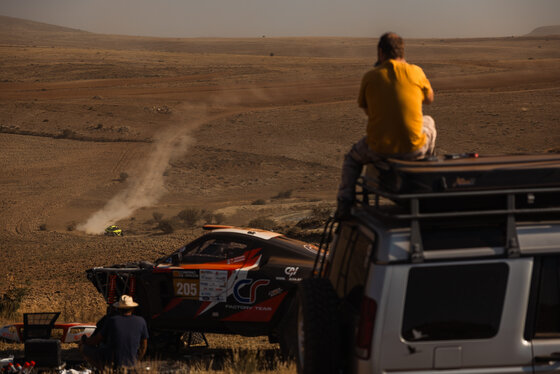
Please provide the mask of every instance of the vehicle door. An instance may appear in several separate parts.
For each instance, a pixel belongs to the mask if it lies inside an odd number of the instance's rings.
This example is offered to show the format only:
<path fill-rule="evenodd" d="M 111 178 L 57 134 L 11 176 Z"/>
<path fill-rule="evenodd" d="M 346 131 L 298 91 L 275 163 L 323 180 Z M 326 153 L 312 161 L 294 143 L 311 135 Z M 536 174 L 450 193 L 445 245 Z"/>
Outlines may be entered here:
<path fill-rule="evenodd" d="M 338 333 L 341 342 L 355 342 L 356 323 L 359 315 L 363 292 L 372 253 L 377 242 L 375 233 L 363 226 L 348 222 L 343 222 L 339 227 L 335 244 L 329 254 L 327 271 L 329 279 L 340 301 L 338 307 L 340 311 L 338 321 L 339 326 Z M 341 362 L 343 366 L 349 365 L 354 354 L 352 344 L 342 343 L 338 348 Z"/>
<path fill-rule="evenodd" d="M 385 309 L 378 314 L 385 319 L 379 326 L 381 336 L 370 364 L 379 365 L 377 372 L 413 372 L 441 370 L 452 370 L 456 373 L 478 372 L 506 374 L 532 370 L 530 343 L 524 339 L 524 324 L 529 296 L 532 260 L 527 258 L 517 259 L 393 265 L 387 267 L 389 286 L 385 301 L 379 306 Z"/>
<path fill-rule="evenodd" d="M 233 297 L 234 286 L 240 275 L 240 271 L 255 267 L 258 260 L 258 254 L 253 252 L 254 243 L 252 239 L 241 236 L 212 234 L 204 237 L 185 247 L 180 253 L 171 270 L 171 277 L 173 297 L 166 308 L 168 312 L 168 318 L 175 318 L 188 325 L 194 324 L 199 328 L 204 327 L 206 322 L 212 324 L 215 320 L 223 318 L 227 313 L 225 306 Z"/>
<path fill-rule="evenodd" d="M 553 256 L 544 256 L 535 258 L 531 303 L 528 314 L 526 334 L 528 339 L 532 342 L 533 350 L 534 373 L 553 372 L 560 372 L 560 256 L 555 255 Z"/>

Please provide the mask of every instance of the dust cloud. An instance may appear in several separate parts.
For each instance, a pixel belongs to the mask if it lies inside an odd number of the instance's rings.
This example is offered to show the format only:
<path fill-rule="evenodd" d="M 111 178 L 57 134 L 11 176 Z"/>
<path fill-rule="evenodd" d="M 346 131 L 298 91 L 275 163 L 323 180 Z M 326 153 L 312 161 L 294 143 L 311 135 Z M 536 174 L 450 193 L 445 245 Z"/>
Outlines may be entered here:
<path fill-rule="evenodd" d="M 182 104 L 173 110 L 172 125 L 163 130 L 154 138 L 153 149 L 149 156 L 136 167 L 138 171 L 128 178 L 129 187 L 116 195 L 100 210 L 95 213 L 84 223 L 78 225 L 76 229 L 91 234 L 103 234 L 106 227 L 122 219 L 129 217 L 138 209 L 155 205 L 166 192 L 164 181 L 164 173 L 168 166 L 170 161 L 183 157 L 195 141 L 191 135 L 193 131 L 206 123 L 221 117 L 244 111 L 244 102 L 267 104 L 273 101 L 273 97 L 265 93 L 261 89 L 250 86 L 242 97 L 225 93 L 218 94 L 208 102 L 196 104 Z"/>
<path fill-rule="evenodd" d="M 164 181 L 164 173 L 171 160 L 183 157 L 195 141 L 191 135 L 192 131 L 211 119 L 205 107 L 183 107 L 178 110 L 180 114 L 173 114 L 175 124 L 160 132 L 154 140 L 152 152 L 136 167 L 136 171 L 128 180 L 128 187 L 116 195 L 100 210 L 96 212 L 84 223 L 78 225 L 76 229 L 91 234 L 102 234 L 106 227 L 122 219 L 129 217 L 139 208 L 153 206 L 166 192 Z"/>

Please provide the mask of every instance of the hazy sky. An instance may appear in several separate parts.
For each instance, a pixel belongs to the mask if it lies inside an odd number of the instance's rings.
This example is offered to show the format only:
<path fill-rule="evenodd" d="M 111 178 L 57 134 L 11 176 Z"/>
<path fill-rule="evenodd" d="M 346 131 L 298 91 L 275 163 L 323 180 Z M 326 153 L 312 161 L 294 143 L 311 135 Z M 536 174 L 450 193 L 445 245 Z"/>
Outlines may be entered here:
<path fill-rule="evenodd" d="M 376 37 L 384 31 L 395 31 L 406 37 L 475 37 L 523 35 L 540 26 L 560 24 L 560 0 L 0 0 L 0 15 L 22 18 L 95 32 L 117 34 L 176 37 L 221 36 L 225 37 L 292 36 L 357 36 Z"/>

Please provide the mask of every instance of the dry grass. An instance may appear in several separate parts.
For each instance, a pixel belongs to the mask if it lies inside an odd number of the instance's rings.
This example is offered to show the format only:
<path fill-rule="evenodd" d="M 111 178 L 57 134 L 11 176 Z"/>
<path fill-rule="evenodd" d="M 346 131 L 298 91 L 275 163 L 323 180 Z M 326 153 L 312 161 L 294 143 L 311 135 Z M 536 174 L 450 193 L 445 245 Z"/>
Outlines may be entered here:
<path fill-rule="evenodd" d="M 136 372 L 144 374 L 164 372 L 183 373 L 277 373 L 297 373 L 295 362 L 281 360 L 277 345 L 268 343 L 267 338 L 263 337 L 248 338 L 244 337 L 214 334 L 206 335 L 211 347 L 206 350 L 197 349 L 190 351 L 185 349 L 175 356 L 162 358 L 154 357 L 147 357 L 137 365 Z M 0 357 L 14 356 L 16 359 L 24 357 L 24 345 L 0 341 Z M 74 366 L 81 361 L 81 357 L 76 344 L 62 344 L 62 359 Z M 109 373 L 113 371 L 105 371 Z"/>
<path fill-rule="evenodd" d="M 291 361 L 287 362 L 279 361 L 270 362 L 261 351 L 234 349 L 230 357 L 225 359 L 224 363 L 217 368 L 213 368 L 215 364 L 214 360 L 192 361 L 188 362 L 172 361 L 145 360 L 137 366 L 136 371 L 140 373 L 167 372 L 172 371 L 176 373 L 223 373 L 227 374 L 242 373 L 297 373 L 295 362 Z"/>

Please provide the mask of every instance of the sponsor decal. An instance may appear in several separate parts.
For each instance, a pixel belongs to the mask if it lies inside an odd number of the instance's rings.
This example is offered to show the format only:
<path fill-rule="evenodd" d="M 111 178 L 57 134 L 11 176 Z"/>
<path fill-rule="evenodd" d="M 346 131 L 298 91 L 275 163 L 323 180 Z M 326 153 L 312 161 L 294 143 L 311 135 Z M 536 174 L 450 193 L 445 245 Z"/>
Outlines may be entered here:
<path fill-rule="evenodd" d="M 174 270 L 172 273 L 174 278 L 183 278 L 198 279 L 199 277 L 199 275 L 198 270 Z"/>
<path fill-rule="evenodd" d="M 185 299 L 205 301 L 210 301 L 225 302 L 227 297 L 227 271 L 223 270 L 213 270 L 201 269 L 199 270 L 189 270 L 173 271 L 173 280 L 175 296 Z"/>
<path fill-rule="evenodd" d="M 277 295 L 281 293 L 284 290 L 281 288 L 277 288 L 273 290 L 268 293 L 269 297 L 272 297 Z"/>
<path fill-rule="evenodd" d="M 317 252 L 318 248 L 315 246 L 309 244 L 306 244 L 302 246 L 309 251 L 316 252 Z"/>
<path fill-rule="evenodd" d="M 453 183 L 452 184 L 453 187 L 467 187 L 475 185 L 476 181 L 476 178 L 467 178 L 457 177 Z"/>
<path fill-rule="evenodd" d="M 300 281 L 303 279 L 300 277 L 295 277 L 299 271 L 299 267 L 287 267 L 284 269 L 284 273 L 288 276 L 286 277 L 276 277 L 276 280 L 281 280 L 296 281 Z"/>
<path fill-rule="evenodd" d="M 199 274 L 198 270 L 175 270 L 172 272 L 173 278 L 173 283 L 175 295 L 176 296 L 184 299 L 197 300 L 199 299 L 200 283 L 199 278 Z"/>
<path fill-rule="evenodd" d="M 244 255 L 229 259 L 227 261 L 228 264 L 232 264 L 245 261 L 245 255 Z"/>
<path fill-rule="evenodd" d="M 198 279 L 192 279 L 178 278 L 173 280 L 175 295 L 182 298 L 188 299 L 197 300 L 199 296 L 199 292 L 200 288 Z"/>
<path fill-rule="evenodd" d="M 226 308 L 230 310 L 236 311 L 235 313 L 222 319 L 222 321 L 240 321 L 263 322 L 270 321 L 276 311 L 287 293 L 286 291 L 285 291 L 273 297 L 251 306 L 247 305 L 237 305 L 227 304 Z"/>
<path fill-rule="evenodd" d="M 253 281 L 252 279 L 241 279 L 234 284 L 233 291 L 233 295 L 236 301 L 242 304 L 254 304 L 256 300 L 256 294 L 259 287 L 268 285 L 271 281 L 267 279 L 261 279 Z M 248 295 L 245 291 L 247 288 L 244 290 L 243 294 L 239 291 L 243 288 L 250 285 Z"/>
<path fill-rule="evenodd" d="M 299 267 L 287 267 L 284 269 L 284 273 L 290 278 L 294 277 L 297 273 L 299 269 Z"/>
<path fill-rule="evenodd" d="M 237 282 L 241 280 L 247 279 L 247 275 L 250 270 L 259 267 L 261 257 L 260 253 L 262 249 L 260 248 L 259 248 L 245 252 L 245 260 L 231 265 L 235 268 L 231 268 L 227 281 L 226 291 L 220 299 L 225 301 L 230 295 L 233 297 L 234 287 Z M 203 302 L 196 313 L 196 317 L 197 317 L 207 312 L 216 306 L 220 302 L 216 300 L 202 300 Z M 236 268 L 237 265 L 240 268 Z"/>
<path fill-rule="evenodd" d="M 228 305 L 230 304 L 226 305 L 225 306 L 226 309 L 237 310 L 250 310 L 260 312 L 268 312 L 272 311 L 272 308 L 267 306 L 262 306 L 236 305 Z"/>
<path fill-rule="evenodd" d="M 227 298 L 227 284 L 228 272 L 224 270 L 214 270 L 200 269 L 200 300 L 206 301 L 210 301 L 225 302 Z"/>

